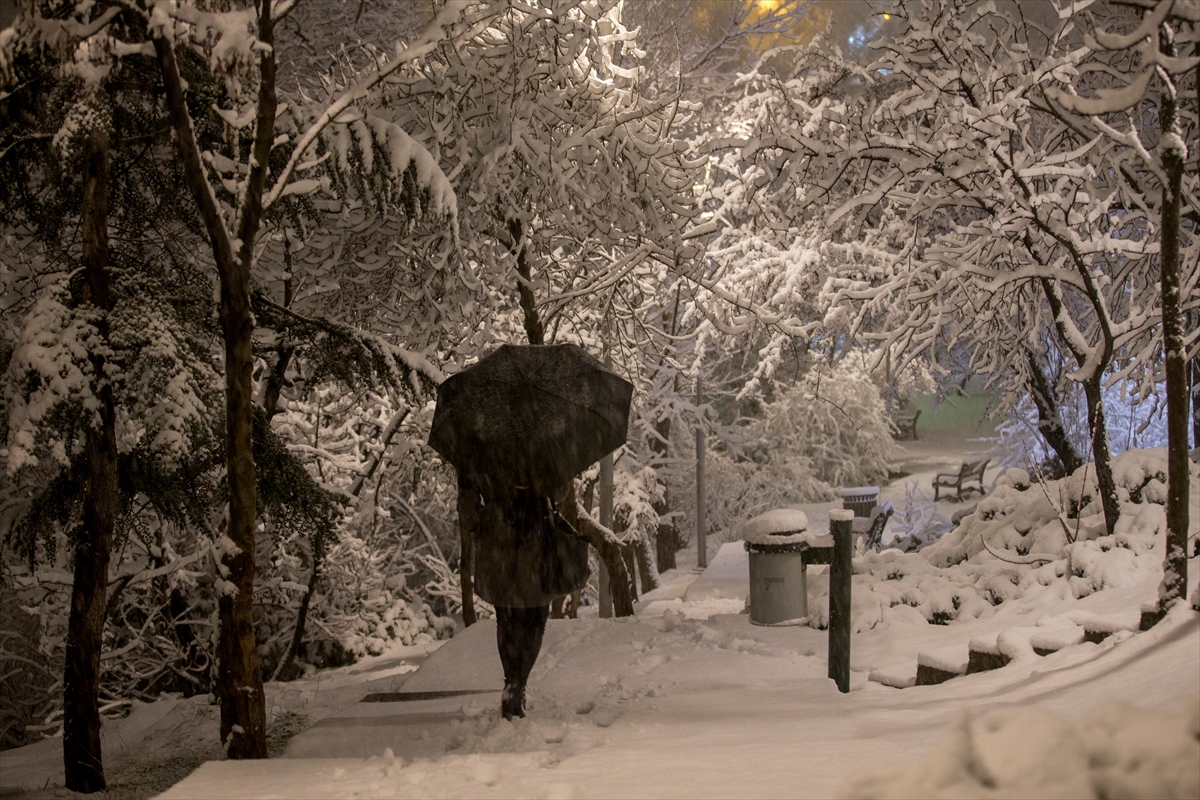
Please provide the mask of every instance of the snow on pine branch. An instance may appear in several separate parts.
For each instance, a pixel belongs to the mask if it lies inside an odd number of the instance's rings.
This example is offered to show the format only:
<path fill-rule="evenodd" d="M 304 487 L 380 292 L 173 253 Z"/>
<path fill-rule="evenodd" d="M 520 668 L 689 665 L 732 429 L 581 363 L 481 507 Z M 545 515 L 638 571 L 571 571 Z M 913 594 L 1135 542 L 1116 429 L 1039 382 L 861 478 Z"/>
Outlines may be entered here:
<path fill-rule="evenodd" d="M 434 21 L 418 39 L 407 47 L 397 43 L 395 56 L 391 60 L 381 64 L 364 75 L 352 86 L 342 92 L 307 128 L 300 136 L 285 165 L 275 178 L 274 185 L 263 198 L 263 209 L 269 209 L 280 197 L 291 179 L 292 174 L 309 154 L 310 149 L 322 133 L 357 102 L 367 98 L 371 90 L 402 66 L 431 52 L 459 21 L 469 4 L 468 0 L 450 0 L 439 12 Z M 435 194 L 448 210 L 454 208 L 446 193 L 449 187 L 439 183 Z M 405 153 L 393 153 L 392 168 L 401 163 L 399 156 Z M 417 169 L 428 168 L 428 164 L 419 164 Z M 434 174 L 431 170 L 428 177 L 433 178 Z"/>

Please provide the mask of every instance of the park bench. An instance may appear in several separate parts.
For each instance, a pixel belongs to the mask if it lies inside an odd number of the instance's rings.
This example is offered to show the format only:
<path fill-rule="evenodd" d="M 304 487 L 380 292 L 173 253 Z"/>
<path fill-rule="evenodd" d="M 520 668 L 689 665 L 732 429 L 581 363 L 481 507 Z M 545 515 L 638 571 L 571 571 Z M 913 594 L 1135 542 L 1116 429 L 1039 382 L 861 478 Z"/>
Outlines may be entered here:
<path fill-rule="evenodd" d="M 895 439 L 916 441 L 918 438 L 916 430 L 917 421 L 921 413 L 921 409 L 917 408 L 900 410 L 893 416 L 892 420 L 897 430 Z"/>
<path fill-rule="evenodd" d="M 939 499 L 941 489 L 955 488 L 957 500 L 962 501 L 964 492 L 977 491 L 981 494 L 985 493 L 982 482 L 985 471 L 990 459 L 971 462 L 964 462 L 957 473 L 938 473 L 933 482 L 935 490 L 935 502 Z M 977 482 L 979 486 L 964 486 L 969 481 Z"/>

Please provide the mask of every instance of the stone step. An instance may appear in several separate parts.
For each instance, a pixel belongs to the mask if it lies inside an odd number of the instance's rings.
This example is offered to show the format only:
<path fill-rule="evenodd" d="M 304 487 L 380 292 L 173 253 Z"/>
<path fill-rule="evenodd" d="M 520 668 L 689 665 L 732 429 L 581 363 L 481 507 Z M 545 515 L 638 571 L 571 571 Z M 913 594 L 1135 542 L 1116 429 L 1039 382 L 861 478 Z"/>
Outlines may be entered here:
<path fill-rule="evenodd" d="M 915 686 L 936 685 L 967 673 L 969 661 L 969 649 L 960 645 L 953 645 L 920 653 L 918 659 Z"/>
<path fill-rule="evenodd" d="M 1054 619 L 1037 626 L 1017 627 L 977 637 L 971 640 L 965 649 L 959 644 L 919 653 L 915 678 L 911 677 L 910 666 L 902 664 L 870 672 L 869 680 L 895 688 L 936 685 L 963 675 L 971 675 L 1003 668 L 1017 658 L 1030 653 L 1043 657 L 1086 641 L 1098 643 L 1113 633 L 1122 630 L 1136 630 L 1139 620 L 1129 615 L 1098 617 L 1088 615 L 1079 625 L 1071 619 Z"/>

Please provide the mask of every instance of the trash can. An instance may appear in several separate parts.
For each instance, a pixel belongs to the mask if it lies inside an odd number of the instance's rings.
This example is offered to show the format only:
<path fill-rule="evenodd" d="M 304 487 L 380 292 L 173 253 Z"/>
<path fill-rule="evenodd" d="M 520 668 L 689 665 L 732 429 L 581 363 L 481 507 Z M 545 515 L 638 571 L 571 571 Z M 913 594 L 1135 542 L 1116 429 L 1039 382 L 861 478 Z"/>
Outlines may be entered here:
<path fill-rule="evenodd" d="M 803 512 L 790 509 L 779 509 L 759 516 L 741 525 L 739 532 L 749 556 L 750 598 L 750 620 L 752 624 L 767 626 L 798 625 L 807 615 L 807 587 L 803 553 L 808 548 L 807 519 Z"/>
<path fill-rule="evenodd" d="M 802 551 L 807 546 L 802 542 L 761 543 L 746 541 L 745 546 L 749 554 L 750 598 L 750 620 L 752 624 L 767 626 L 798 625 L 807 615 L 807 583 Z M 793 538 L 783 534 L 773 534 L 773 538 L 787 539 Z"/>
<path fill-rule="evenodd" d="M 879 487 L 873 486 L 853 487 L 839 489 L 838 492 L 843 501 L 843 508 L 854 511 L 855 517 L 870 518 L 877 503 L 880 491 Z"/>

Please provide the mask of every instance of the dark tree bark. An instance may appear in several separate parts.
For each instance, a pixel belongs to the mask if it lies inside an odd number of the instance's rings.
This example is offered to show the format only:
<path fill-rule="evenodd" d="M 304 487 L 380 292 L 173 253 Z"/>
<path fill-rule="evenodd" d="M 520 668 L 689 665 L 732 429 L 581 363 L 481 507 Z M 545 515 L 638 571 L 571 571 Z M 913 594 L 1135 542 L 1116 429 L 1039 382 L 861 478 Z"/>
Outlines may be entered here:
<path fill-rule="evenodd" d="M 276 360 L 265 383 L 263 408 L 266 410 L 268 421 L 278 412 L 278 404 L 285 381 L 287 371 L 296 348 L 291 345 L 282 345 L 276 351 Z"/>
<path fill-rule="evenodd" d="M 545 329 L 536 308 L 535 297 L 531 285 L 531 270 L 527 260 L 526 249 L 522 243 L 523 229 L 519 220 L 508 220 L 508 234 L 512 237 L 514 248 L 519 248 L 517 252 L 517 271 L 520 278 L 518 285 L 519 303 L 524 315 L 523 322 L 530 345 L 544 345 Z"/>
<path fill-rule="evenodd" d="M 679 534 L 673 520 L 668 516 L 670 512 L 669 491 L 664 489 L 663 499 L 654 501 L 653 507 L 660 520 L 655 536 L 656 558 L 659 572 L 673 569 L 677 567 L 676 554 L 679 549 Z M 661 464 L 666 462 L 670 437 L 671 419 L 667 417 L 655 423 L 654 427 L 656 435 L 650 438 L 649 445 L 656 461 Z"/>
<path fill-rule="evenodd" d="M 473 553 L 474 533 L 476 526 L 475 509 L 478 499 L 470 494 L 476 491 L 460 479 L 457 505 L 459 517 L 460 547 L 460 578 L 462 598 L 462 613 L 465 626 L 473 625 L 477 620 L 474 604 L 473 577 Z"/>
<path fill-rule="evenodd" d="M 1162 328 L 1167 400 L 1168 458 L 1168 494 L 1166 506 L 1167 537 L 1163 579 L 1159 589 L 1158 613 L 1163 615 L 1172 604 L 1187 599 L 1187 545 L 1189 518 L 1188 420 L 1190 404 L 1182 310 L 1180 255 L 1180 216 L 1182 201 L 1181 183 L 1185 165 L 1182 150 L 1165 146 L 1161 149 L 1162 165 L 1167 178 L 1162 197 L 1160 273 L 1162 305 Z M 1160 125 L 1164 136 L 1180 134 L 1176 94 L 1172 90 L 1163 92 L 1160 113 Z M 1175 56 L 1175 49 L 1169 32 L 1164 30 L 1160 43 L 1165 55 Z"/>
<path fill-rule="evenodd" d="M 220 735 L 230 759 L 266 758 L 266 720 L 261 665 L 253 629 L 252 604 L 255 564 L 256 479 L 252 445 L 252 338 L 254 323 L 250 305 L 250 269 L 262 215 L 262 201 L 274 132 L 276 98 L 273 24 L 270 0 L 260 0 L 257 37 L 267 47 L 259 53 L 260 78 L 254 143 L 235 235 L 229 235 L 202 164 L 172 43 L 158 35 L 153 42 L 164 83 L 171 125 L 187 183 L 209 236 L 220 281 L 219 314 L 225 349 L 226 431 L 226 469 L 229 494 L 227 537 L 230 543 L 223 551 L 221 568 L 223 590 L 218 601 L 218 667 L 215 688 L 221 707 Z"/>
<path fill-rule="evenodd" d="M 621 542 L 612 532 L 595 523 L 587 513 L 580 508 L 572 485 L 567 499 L 559 507 L 564 519 L 573 526 L 580 536 L 596 549 L 599 557 L 604 563 L 609 572 L 614 615 L 618 617 L 634 615 L 633 600 L 629 590 L 630 579 L 622 554 Z"/>
<path fill-rule="evenodd" d="M 1105 517 L 1107 534 L 1113 535 L 1120 512 L 1115 480 L 1112 470 L 1110 449 L 1107 433 L 1105 408 L 1103 403 L 1102 378 L 1098 376 L 1083 383 L 1088 409 L 1088 420 L 1092 435 L 1093 458 L 1098 488 Z"/>
<path fill-rule="evenodd" d="M 636 601 L 638 596 L 637 575 L 637 556 L 635 546 L 633 542 L 624 542 L 621 548 L 622 556 L 625 566 L 627 574 L 630 594 L 632 599 Z"/>
<path fill-rule="evenodd" d="M 1026 348 L 1025 352 L 1028 370 L 1028 388 L 1039 414 L 1038 430 L 1044 440 L 1057 455 L 1067 474 L 1072 474 L 1084 463 L 1070 441 L 1062 424 L 1059 401 L 1053 386 L 1046 376 L 1032 350 Z"/>
<path fill-rule="evenodd" d="M 576 527 L 582 537 L 597 550 L 599 557 L 604 563 L 609 572 L 614 615 L 618 617 L 634 615 L 633 598 L 630 588 L 630 577 L 622 555 L 620 542 L 613 533 L 601 527 L 589 517 L 581 514 Z"/>
<path fill-rule="evenodd" d="M 649 537 L 644 534 L 631 543 L 633 550 L 641 588 L 641 593 L 644 594 L 659 586 L 658 573 L 650 556 L 650 546 Z"/>
<path fill-rule="evenodd" d="M 1088 422 L 1092 444 L 1092 454 L 1105 521 L 1107 535 L 1113 535 L 1120 515 L 1120 509 L 1111 462 L 1111 452 L 1108 441 L 1105 409 L 1103 402 L 1103 368 L 1112 362 L 1113 337 L 1108 327 L 1102 326 L 1099 357 L 1071 350 L 1075 361 L 1082 367 L 1090 361 L 1092 373 L 1081 381 L 1087 403 Z M 1052 312 L 1061 341 L 1070 342 L 1065 322 L 1067 313 L 1055 282 L 1041 277 L 1039 281 Z M 1093 294 L 1094 286 L 1089 283 L 1089 298 L 1097 309 L 1104 307 L 1099 298 Z M 1026 233 L 1026 249 L 1037 257 Z"/>
<path fill-rule="evenodd" d="M 655 533 L 655 550 L 657 570 L 661 572 L 677 568 L 676 555 L 682 544 L 678 529 L 670 513 L 671 508 L 669 486 L 663 479 L 663 498 L 653 503 L 653 509 L 660 520 Z M 650 438 L 649 444 L 655 468 L 660 469 L 667 464 L 672 423 L 671 417 L 667 416 L 655 422 L 654 429 L 655 435 Z M 675 336 L 678 330 L 682 284 L 677 284 L 673 310 L 663 312 L 663 328 Z M 672 377 L 673 389 L 677 395 L 679 389 L 679 372 L 673 371 Z M 659 361 L 659 370 L 664 368 L 666 361 L 665 354 Z"/>
<path fill-rule="evenodd" d="M 1192 432 L 1192 448 L 1200 448 L 1200 353 L 1189 359 L 1190 373 L 1190 389 Z M 1190 330 L 1200 329 L 1200 313 L 1191 314 Z"/>
<path fill-rule="evenodd" d="M 68 626 L 64 675 L 64 722 L 63 751 L 66 787 L 74 792 L 91 793 L 107 789 L 101 751 L 98 693 L 101 649 L 107 599 L 108 568 L 118 507 L 118 475 L 114 401 L 111 386 L 104 378 L 105 356 L 94 352 L 89 356 L 94 376 L 93 392 L 99 402 L 98 424 L 89 424 L 86 435 L 87 474 L 81 523 L 74 546 L 74 576 Z M 85 277 L 82 301 L 100 312 L 97 324 L 102 341 L 107 339 L 107 324 L 103 314 L 112 310 L 108 272 L 108 192 L 107 177 L 108 143 L 106 131 L 93 130 L 87 140 L 82 208 L 82 252 Z"/>

